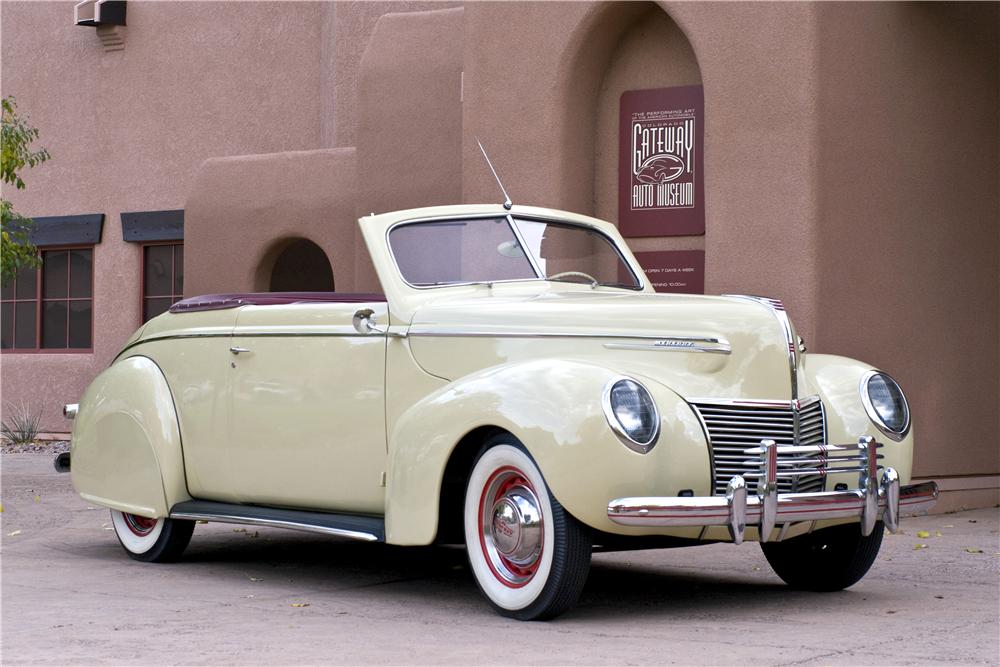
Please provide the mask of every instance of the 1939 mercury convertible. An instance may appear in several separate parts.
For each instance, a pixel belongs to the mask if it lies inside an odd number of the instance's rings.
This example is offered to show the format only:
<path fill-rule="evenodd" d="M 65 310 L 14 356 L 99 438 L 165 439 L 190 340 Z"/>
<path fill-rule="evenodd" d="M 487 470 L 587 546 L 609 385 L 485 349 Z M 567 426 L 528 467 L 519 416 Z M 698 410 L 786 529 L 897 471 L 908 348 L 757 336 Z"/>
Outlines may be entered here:
<path fill-rule="evenodd" d="M 896 530 L 900 515 L 927 510 L 938 496 L 934 483 L 909 485 L 913 439 L 908 403 L 893 378 L 857 360 L 805 352 L 779 300 L 750 296 L 657 295 L 613 224 L 546 208 L 470 204 L 367 216 L 358 221 L 385 295 L 329 293 L 226 294 L 188 298 L 142 327 L 66 415 L 75 416 L 71 453 L 72 483 L 88 502 L 109 507 L 117 536 L 129 556 L 146 562 L 176 559 L 187 546 L 197 520 L 276 526 L 399 545 L 464 542 L 477 585 L 499 613 L 520 619 L 551 618 L 575 604 L 587 577 L 592 550 L 758 541 L 775 572 L 790 585 L 811 590 L 838 590 L 856 583 L 874 563 L 885 529 Z"/>

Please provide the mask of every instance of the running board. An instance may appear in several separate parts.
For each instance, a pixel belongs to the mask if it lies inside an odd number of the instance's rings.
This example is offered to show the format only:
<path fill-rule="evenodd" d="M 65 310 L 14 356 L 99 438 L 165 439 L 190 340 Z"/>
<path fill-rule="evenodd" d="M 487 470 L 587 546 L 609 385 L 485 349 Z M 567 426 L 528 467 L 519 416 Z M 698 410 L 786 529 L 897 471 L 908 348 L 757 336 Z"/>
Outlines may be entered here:
<path fill-rule="evenodd" d="M 197 500 L 191 500 L 178 503 L 172 507 L 169 515 L 172 519 L 195 520 L 284 528 L 373 542 L 385 542 L 384 519 L 376 517 L 285 509 Z"/>

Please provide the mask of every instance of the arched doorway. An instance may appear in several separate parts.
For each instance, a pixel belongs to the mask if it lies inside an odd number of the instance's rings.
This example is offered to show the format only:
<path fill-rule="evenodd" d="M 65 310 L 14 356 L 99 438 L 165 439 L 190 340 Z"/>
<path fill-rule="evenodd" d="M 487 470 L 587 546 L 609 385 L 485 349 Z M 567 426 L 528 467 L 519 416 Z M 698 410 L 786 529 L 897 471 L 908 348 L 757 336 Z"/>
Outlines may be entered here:
<path fill-rule="evenodd" d="M 268 291 L 275 292 L 324 291 L 335 291 L 333 271 L 327 255 L 319 245 L 307 239 L 297 239 L 290 242 L 282 249 L 274 260 L 270 273 Z"/>

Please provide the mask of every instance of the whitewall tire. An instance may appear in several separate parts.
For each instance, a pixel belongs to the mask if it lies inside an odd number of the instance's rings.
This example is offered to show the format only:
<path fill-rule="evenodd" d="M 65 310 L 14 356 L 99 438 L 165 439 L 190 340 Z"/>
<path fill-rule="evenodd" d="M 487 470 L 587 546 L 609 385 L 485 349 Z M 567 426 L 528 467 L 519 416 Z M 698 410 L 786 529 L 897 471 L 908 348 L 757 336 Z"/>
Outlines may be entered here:
<path fill-rule="evenodd" d="M 470 566 L 480 590 L 499 613 L 525 621 L 555 617 L 576 603 L 588 575 L 592 547 L 589 530 L 566 512 L 550 493 L 539 469 L 521 443 L 508 433 L 490 438 L 481 451 L 469 476 L 464 504 L 464 530 Z"/>
<path fill-rule="evenodd" d="M 179 557 L 189 543 L 193 532 L 194 522 L 177 520 L 165 518 L 151 519 L 111 509 L 112 524 L 118 540 L 129 556 L 137 560 L 149 562 L 165 562 L 174 560 Z"/>

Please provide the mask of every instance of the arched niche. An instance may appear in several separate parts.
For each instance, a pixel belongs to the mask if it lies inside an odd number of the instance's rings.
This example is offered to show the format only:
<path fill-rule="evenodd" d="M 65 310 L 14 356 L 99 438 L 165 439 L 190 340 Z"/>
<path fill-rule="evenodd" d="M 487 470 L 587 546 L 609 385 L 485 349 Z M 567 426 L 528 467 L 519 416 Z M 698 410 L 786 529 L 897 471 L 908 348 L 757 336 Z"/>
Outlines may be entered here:
<path fill-rule="evenodd" d="M 572 64 L 563 86 L 567 122 L 564 128 L 564 145 L 570 146 L 567 157 L 572 166 L 573 179 L 585 180 L 586 186 L 580 189 L 578 180 L 572 199 L 580 199 L 577 210 L 617 223 L 618 135 L 619 98 L 627 90 L 646 89 L 701 84 L 701 75 L 695 54 L 688 38 L 663 8 L 653 2 L 608 2 L 595 7 L 577 31 L 566 53 L 567 60 Z"/>
<path fill-rule="evenodd" d="M 618 215 L 619 126 L 620 96 L 626 91 L 702 84 L 701 73 L 691 44 L 680 28 L 659 6 L 648 4 L 645 11 L 633 20 L 620 37 L 607 63 L 596 99 L 594 163 L 594 214 L 599 218 L 615 221 Z"/>
<path fill-rule="evenodd" d="M 255 287 L 258 291 L 281 292 L 320 291 L 331 292 L 335 290 L 334 274 L 327 254 L 319 245 L 308 239 L 302 238 L 282 239 L 274 244 L 265 254 L 258 266 L 256 274 Z"/>

